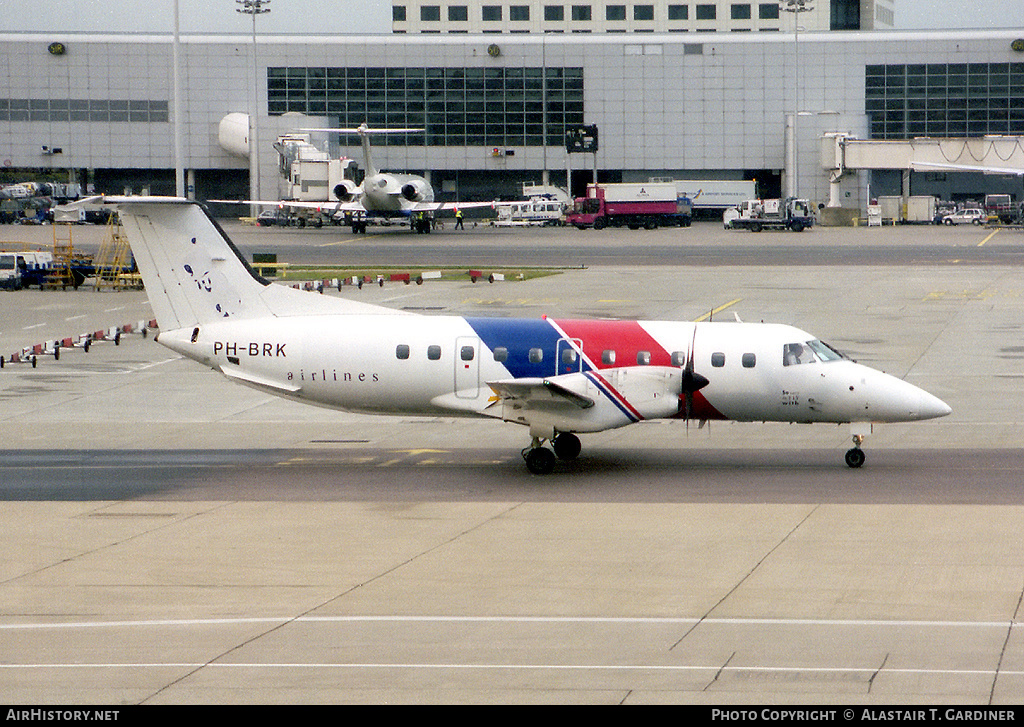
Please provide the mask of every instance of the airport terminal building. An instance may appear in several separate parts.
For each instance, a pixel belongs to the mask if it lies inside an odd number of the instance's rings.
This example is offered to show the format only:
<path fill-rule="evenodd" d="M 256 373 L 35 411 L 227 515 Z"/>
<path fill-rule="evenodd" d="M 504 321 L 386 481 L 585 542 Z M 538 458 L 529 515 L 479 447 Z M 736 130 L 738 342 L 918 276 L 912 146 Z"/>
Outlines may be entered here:
<path fill-rule="evenodd" d="M 174 45 L 172 36 L 1 34 L 0 129 L 6 182 L 50 174 L 57 180 L 81 181 L 99 192 L 173 194 L 175 182 L 175 121 L 180 121 L 181 165 L 187 171 L 188 193 L 200 199 L 246 198 L 250 193 L 250 160 L 222 145 L 221 122 L 228 114 L 250 114 L 262 198 L 276 198 L 279 158 L 272 144 L 279 134 L 307 125 L 422 129 L 375 142 L 375 161 L 382 169 L 426 173 L 439 199 L 518 199 L 524 182 L 565 184 L 568 171 L 577 195 L 596 172 L 599 181 L 645 181 L 651 177 L 686 179 L 756 179 L 763 198 L 794 191 L 818 204 L 837 199 L 845 207 L 863 209 L 869 198 L 885 194 L 934 194 L 946 199 L 999 191 L 1022 197 L 1020 177 L 882 168 L 848 169 L 830 186 L 829 138 L 839 133 L 856 139 L 912 143 L 923 138 L 959 139 L 959 153 L 947 142 L 942 151 L 950 162 L 977 163 L 979 143 L 1003 161 L 1024 153 L 1024 31 L 921 32 L 915 31 L 439 34 L 411 33 L 370 36 L 259 36 L 183 36 L 179 42 L 180 96 L 175 100 Z M 596 154 L 566 154 L 565 131 L 584 125 L 597 126 L 600 146 Z M 357 137 L 330 135 L 331 151 L 363 160 Z"/>

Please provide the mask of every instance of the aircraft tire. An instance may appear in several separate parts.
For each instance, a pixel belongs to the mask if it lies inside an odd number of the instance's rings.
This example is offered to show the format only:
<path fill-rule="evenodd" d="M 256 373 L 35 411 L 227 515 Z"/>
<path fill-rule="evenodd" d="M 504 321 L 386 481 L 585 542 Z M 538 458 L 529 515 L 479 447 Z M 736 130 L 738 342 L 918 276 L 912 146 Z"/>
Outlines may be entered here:
<path fill-rule="evenodd" d="M 525 454 L 525 459 L 527 467 L 532 474 L 539 475 L 546 475 L 552 472 L 556 463 L 556 456 L 553 451 L 544 447 L 534 447 Z"/>
<path fill-rule="evenodd" d="M 577 458 L 581 452 L 582 446 L 578 437 L 571 433 L 565 432 L 556 436 L 552 442 L 555 455 L 561 460 L 573 460 Z"/>
<path fill-rule="evenodd" d="M 855 447 L 847 451 L 845 455 L 845 463 L 851 468 L 860 468 L 864 463 L 866 457 L 862 449 Z"/>

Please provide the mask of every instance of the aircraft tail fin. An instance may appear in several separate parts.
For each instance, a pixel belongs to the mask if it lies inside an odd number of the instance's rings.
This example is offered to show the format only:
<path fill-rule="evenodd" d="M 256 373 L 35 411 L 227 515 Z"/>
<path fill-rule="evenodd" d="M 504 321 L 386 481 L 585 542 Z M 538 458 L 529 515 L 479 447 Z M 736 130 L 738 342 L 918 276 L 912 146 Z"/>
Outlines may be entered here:
<path fill-rule="evenodd" d="M 375 313 L 387 310 L 354 301 L 311 295 L 289 288 L 272 284 L 257 274 L 248 264 L 223 230 L 201 205 L 181 198 L 139 197 L 107 197 L 106 203 L 116 205 L 160 329 L 167 330 L 189 328 L 225 319 L 333 313 Z"/>

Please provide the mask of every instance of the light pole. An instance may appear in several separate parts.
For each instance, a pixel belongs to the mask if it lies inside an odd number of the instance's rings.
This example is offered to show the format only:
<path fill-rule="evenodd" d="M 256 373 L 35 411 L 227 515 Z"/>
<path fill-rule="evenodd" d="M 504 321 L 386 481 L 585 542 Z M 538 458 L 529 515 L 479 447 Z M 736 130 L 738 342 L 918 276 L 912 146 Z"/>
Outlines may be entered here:
<path fill-rule="evenodd" d="M 253 94 L 250 109 L 250 141 L 249 145 L 250 167 L 250 193 L 253 200 L 260 200 L 259 143 L 258 123 L 259 113 L 259 84 L 256 37 L 256 15 L 270 13 L 270 0 L 235 0 L 240 7 L 236 8 L 237 13 L 250 15 L 252 19 L 252 54 Z"/>
<path fill-rule="evenodd" d="M 793 163 L 791 173 L 791 179 L 787 181 L 790 197 L 797 197 L 799 188 L 798 119 L 800 111 L 800 69 L 798 35 L 799 31 L 799 13 L 813 11 L 811 0 L 781 0 L 780 5 L 781 9 L 794 15 L 794 46 L 795 64 L 794 74 L 795 90 L 795 102 L 791 125 L 792 135 L 792 153 Z"/>

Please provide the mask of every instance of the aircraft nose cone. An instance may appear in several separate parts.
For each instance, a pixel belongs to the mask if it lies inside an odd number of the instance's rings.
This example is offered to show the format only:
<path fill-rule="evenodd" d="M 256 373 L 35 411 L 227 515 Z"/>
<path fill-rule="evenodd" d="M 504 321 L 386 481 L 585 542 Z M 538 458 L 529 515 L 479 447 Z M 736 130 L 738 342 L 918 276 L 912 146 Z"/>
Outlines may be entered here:
<path fill-rule="evenodd" d="M 942 417 L 950 414 L 952 410 L 950 406 L 940 399 L 922 390 L 919 403 L 917 409 L 917 414 L 920 419 L 929 419 Z"/>

